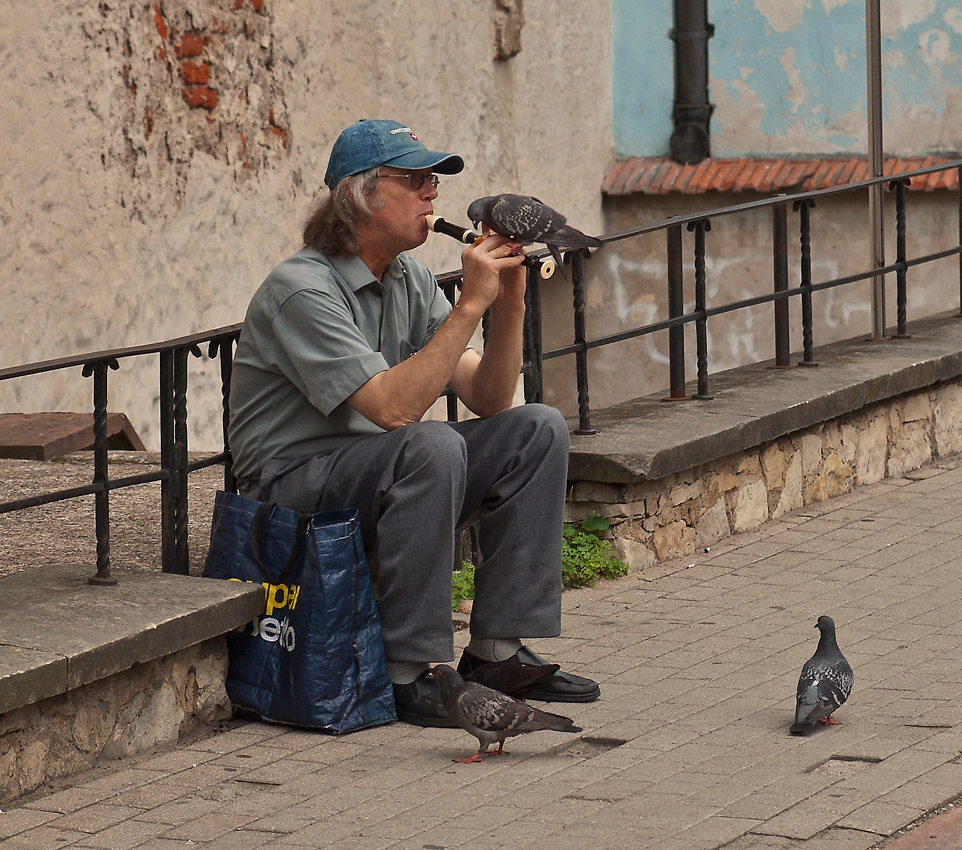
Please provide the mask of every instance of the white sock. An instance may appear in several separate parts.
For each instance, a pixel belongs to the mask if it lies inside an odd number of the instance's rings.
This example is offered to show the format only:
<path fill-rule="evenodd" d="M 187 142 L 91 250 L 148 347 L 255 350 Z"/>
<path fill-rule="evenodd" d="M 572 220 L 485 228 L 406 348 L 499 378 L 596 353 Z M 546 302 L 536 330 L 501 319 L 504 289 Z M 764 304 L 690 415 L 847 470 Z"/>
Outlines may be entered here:
<path fill-rule="evenodd" d="M 489 662 L 504 660 L 511 657 L 522 647 L 521 639 L 483 639 L 472 636 L 467 648 L 468 652 L 476 657 Z"/>
<path fill-rule="evenodd" d="M 402 685 L 411 683 L 417 679 L 420 674 L 429 669 L 430 665 L 422 662 L 392 661 L 387 661 L 386 666 L 390 681 L 394 684 Z"/>

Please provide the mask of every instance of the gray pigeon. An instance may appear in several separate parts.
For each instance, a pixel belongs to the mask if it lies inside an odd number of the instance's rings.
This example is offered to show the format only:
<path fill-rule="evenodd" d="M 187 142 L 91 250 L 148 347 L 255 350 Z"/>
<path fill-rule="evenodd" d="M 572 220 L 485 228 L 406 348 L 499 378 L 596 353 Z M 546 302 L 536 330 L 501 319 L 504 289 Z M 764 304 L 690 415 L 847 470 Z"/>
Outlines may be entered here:
<path fill-rule="evenodd" d="M 479 748 L 472 756 L 454 760 L 459 763 L 482 762 L 482 755 L 509 754 L 503 749 L 506 738 L 524 733 L 544 730 L 570 732 L 582 732 L 581 728 L 574 725 L 571 719 L 538 709 L 478 683 L 465 681 L 455 669 L 447 665 L 438 665 L 432 669 L 432 676 L 439 684 L 443 703 L 451 719 L 479 740 Z M 500 747 L 495 751 L 489 751 L 489 747 L 497 742 Z"/>
<path fill-rule="evenodd" d="M 792 734 L 802 734 L 812 724 L 819 722 L 825 725 L 835 725 L 831 714 L 844 703 L 850 695 L 854 680 L 852 668 L 838 647 L 834 622 L 832 618 L 824 615 L 818 618 L 816 625 L 821 634 L 815 654 L 803 665 L 797 687 L 797 705 L 794 723 L 789 727 Z"/>
<path fill-rule="evenodd" d="M 467 216 L 476 227 L 483 224 L 496 233 L 518 241 L 525 245 L 536 242 L 546 245 L 554 258 L 558 268 L 563 270 L 560 249 L 580 249 L 601 246 L 601 242 L 566 224 L 566 217 L 534 197 L 515 194 L 502 194 L 480 198 L 469 204 Z"/>

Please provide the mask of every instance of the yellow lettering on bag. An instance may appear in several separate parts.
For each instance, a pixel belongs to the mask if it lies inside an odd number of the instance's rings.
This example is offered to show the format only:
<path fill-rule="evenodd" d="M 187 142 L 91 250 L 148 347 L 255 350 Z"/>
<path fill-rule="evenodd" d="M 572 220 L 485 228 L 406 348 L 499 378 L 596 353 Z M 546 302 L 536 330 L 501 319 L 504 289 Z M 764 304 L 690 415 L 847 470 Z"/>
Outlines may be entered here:
<path fill-rule="evenodd" d="M 268 616 L 272 614 L 274 610 L 289 607 L 293 611 L 301 588 L 297 585 L 273 584 L 263 581 L 260 585 L 264 588 L 266 608 L 265 612 Z M 250 584 L 254 584 L 255 582 L 231 576 L 228 581 Z"/>
<path fill-rule="evenodd" d="M 275 609 L 283 608 L 287 605 L 289 593 L 287 585 L 277 585 L 264 583 L 266 598 L 266 614 L 271 615 Z"/>

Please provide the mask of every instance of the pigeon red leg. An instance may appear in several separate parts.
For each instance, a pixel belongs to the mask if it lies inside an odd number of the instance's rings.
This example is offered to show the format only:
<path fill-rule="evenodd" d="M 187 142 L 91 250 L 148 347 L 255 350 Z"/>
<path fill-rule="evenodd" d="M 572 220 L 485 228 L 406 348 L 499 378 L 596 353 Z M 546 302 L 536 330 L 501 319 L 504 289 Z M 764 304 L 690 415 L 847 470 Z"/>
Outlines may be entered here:
<path fill-rule="evenodd" d="M 824 725 L 843 725 L 838 721 L 834 721 L 831 716 L 821 719 L 820 722 Z"/>
<path fill-rule="evenodd" d="M 482 760 L 480 751 L 471 755 L 471 756 L 458 759 L 453 759 L 453 763 L 459 763 L 463 764 L 472 763 L 480 763 L 484 760 Z"/>

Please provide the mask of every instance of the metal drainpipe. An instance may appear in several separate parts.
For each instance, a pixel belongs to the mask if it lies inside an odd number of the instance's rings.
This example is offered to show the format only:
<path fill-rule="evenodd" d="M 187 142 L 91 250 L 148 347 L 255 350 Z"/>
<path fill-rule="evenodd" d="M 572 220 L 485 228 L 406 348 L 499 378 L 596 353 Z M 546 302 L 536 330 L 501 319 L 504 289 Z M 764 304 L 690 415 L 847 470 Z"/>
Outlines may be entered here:
<path fill-rule="evenodd" d="M 882 176 L 884 163 L 883 158 L 882 125 L 883 110 L 882 101 L 880 14 L 880 0 L 866 0 L 867 96 L 868 128 L 868 160 L 872 178 Z M 885 266 L 882 183 L 869 187 L 870 251 L 870 261 L 875 269 Z M 876 275 L 872 280 L 872 334 L 870 339 L 880 340 L 885 338 L 885 275 Z"/>
<path fill-rule="evenodd" d="M 673 0 L 674 28 L 669 34 L 674 42 L 674 98 L 673 121 L 674 127 L 670 141 L 670 154 L 672 159 L 683 164 L 695 164 L 710 156 L 709 122 L 713 107 L 708 100 L 708 39 L 712 37 L 715 28 L 707 20 L 707 0 Z"/>

